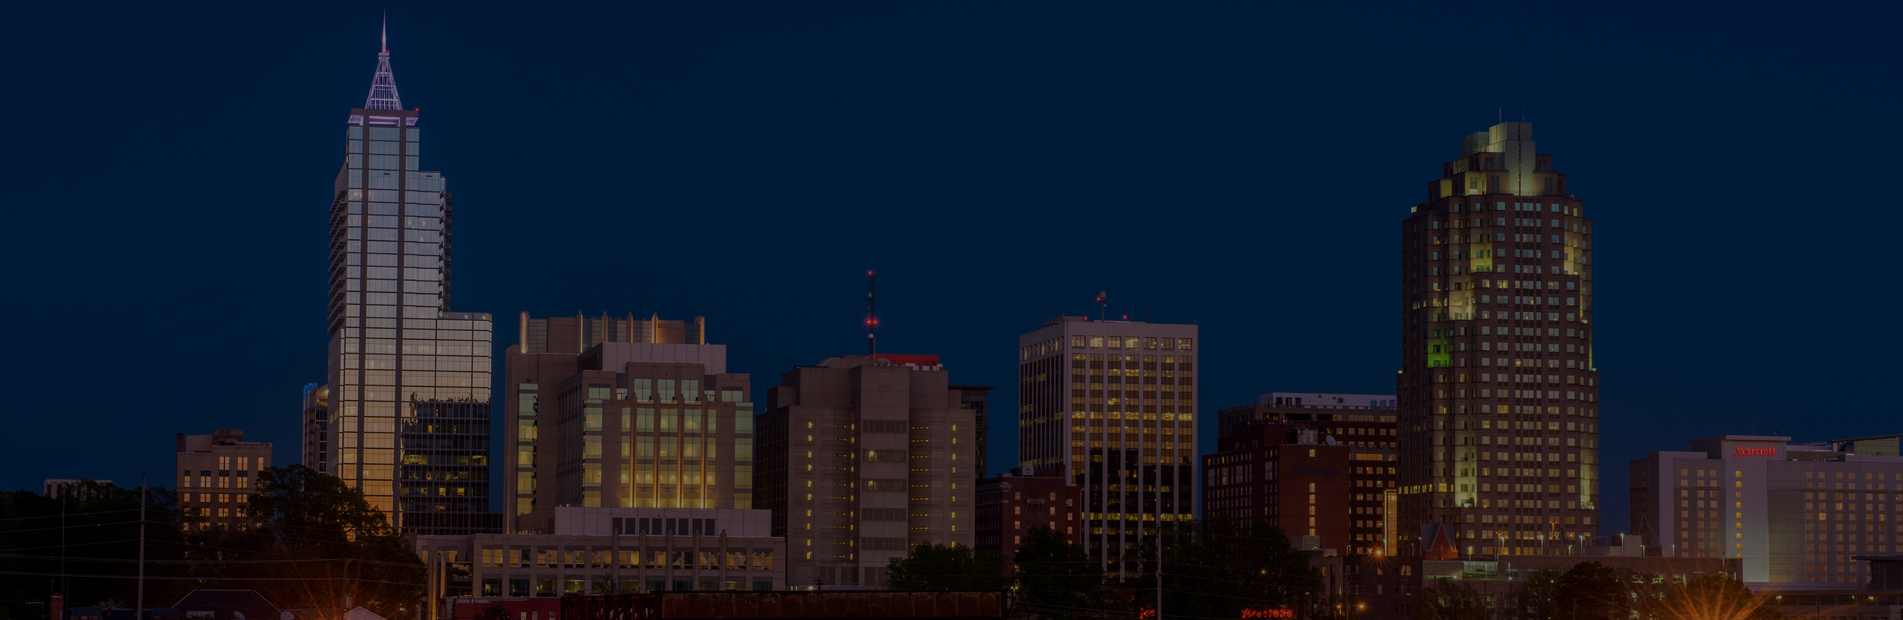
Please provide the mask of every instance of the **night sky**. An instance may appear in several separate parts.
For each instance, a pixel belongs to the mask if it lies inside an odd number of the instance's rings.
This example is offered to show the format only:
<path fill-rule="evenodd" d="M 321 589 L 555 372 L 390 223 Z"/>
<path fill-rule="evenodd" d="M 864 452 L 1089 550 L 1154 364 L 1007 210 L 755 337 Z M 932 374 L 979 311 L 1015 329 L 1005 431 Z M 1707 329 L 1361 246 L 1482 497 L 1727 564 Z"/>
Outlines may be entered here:
<path fill-rule="evenodd" d="M 95 477 L 133 485 L 143 470 L 170 487 L 174 434 L 237 428 L 277 446 L 278 465 L 298 460 L 301 386 L 324 380 L 327 213 L 350 108 L 362 105 L 375 67 L 379 13 L 387 8 L 395 74 L 405 106 L 423 108 L 423 169 L 443 171 L 456 204 L 453 310 L 494 313 L 498 376 L 516 317 L 654 311 L 671 320 L 707 316 L 711 341 L 728 345 L 734 371 L 752 373 L 757 403 L 790 367 L 863 350 L 864 270 L 880 272 L 881 351 L 942 354 L 955 382 L 993 385 L 992 471 L 1014 464 L 1016 337 L 1061 314 L 1096 314 L 1095 293 L 1109 291 L 1111 314 L 1201 325 L 1202 451 L 1214 450 L 1214 411 L 1272 391 L 1392 393 L 1399 358 L 1400 223 L 1468 134 L 1505 120 L 1526 120 L 1595 223 L 1596 363 L 1601 370 L 1606 532 L 1625 527 L 1627 460 L 1719 433 L 1786 433 L 1800 440 L 1900 432 L 1896 265 L 1899 59 L 1895 5 L 1737 5 L 1309 4 L 799 3 L 560 6 L 542 3 L 223 5 L 31 3 L 9 9 L 6 197 L 7 449 L 0 453 L 0 488 L 36 488 L 44 477 Z"/>

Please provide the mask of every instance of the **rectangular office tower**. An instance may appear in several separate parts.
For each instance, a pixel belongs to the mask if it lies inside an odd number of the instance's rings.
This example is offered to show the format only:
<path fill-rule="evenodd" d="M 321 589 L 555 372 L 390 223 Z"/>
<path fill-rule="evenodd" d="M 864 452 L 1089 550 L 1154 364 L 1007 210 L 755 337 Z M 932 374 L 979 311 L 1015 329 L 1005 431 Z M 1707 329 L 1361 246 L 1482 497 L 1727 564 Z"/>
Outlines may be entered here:
<path fill-rule="evenodd" d="M 1413 207 L 1402 228 L 1403 365 L 1397 376 L 1400 426 L 1400 510 L 1404 533 L 1430 525 L 1461 557 L 1557 553 L 1546 541 L 1596 534 L 1600 494 L 1596 368 L 1592 362 L 1591 221 L 1583 216 L 1582 202 L 1567 194 L 1566 176 L 1553 171 L 1550 154 L 1536 154 L 1529 123 L 1503 123 L 1463 139 L 1460 157 L 1443 165 L 1442 178 L 1429 183 L 1426 201 Z"/>
<path fill-rule="evenodd" d="M 705 323 L 609 317 L 558 317 L 532 320 L 525 312 L 519 320 L 520 342 L 506 351 L 505 475 L 506 532 L 523 533 L 557 507 L 622 508 L 750 509 L 753 503 L 754 420 L 748 375 L 726 373 L 726 345 L 705 344 Z"/>
<path fill-rule="evenodd" d="M 1196 430 L 1192 420 L 1198 404 L 1195 386 L 1197 326 L 1121 321 L 1096 321 L 1066 315 L 1020 337 L 1020 467 L 1062 468 L 1082 491 L 1086 546 L 1093 557 L 1111 566 L 1155 524 L 1192 520 L 1195 506 Z"/>
<path fill-rule="evenodd" d="M 406 457 L 398 439 L 408 421 L 431 403 L 486 403 L 490 399 L 491 316 L 481 313 L 450 312 L 451 202 L 442 174 L 420 169 L 419 111 L 402 109 L 386 49 L 380 56 L 366 105 L 349 111 L 344 164 L 337 174 L 328 220 L 331 227 L 328 330 L 331 337 L 324 419 L 306 404 L 306 432 L 324 436 L 306 437 L 305 444 L 325 446 L 313 467 L 322 467 L 363 492 L 371 504 L 391 515 L 393 524 L 405 527 L 405 510 L 439 511 L 438 485 L 406 485 L 400 498 L 396 470 Z M 469 484 L 465 492 L 480 493 L 486 498 L 486 484 Z M 486 455 L 486 446 L 469 448 L 466 456 Z"/>
<path fill-rule="evenodd" d="M 1734 558 L 1742 561 L 1742 579 L 1753 590 L 1854 590 L 1869 582 L 1873 557 L 1903 555 L 1903 462 L 1896 435 L 1793 444 L 1789 437 L 1726 435 L 1690 440 L 1691 450 L 1651 452 L 1645 459 L 1631 461 L 1631 528 L 1643 536 L 1647 555 L 1701 558 Z"/>
<path fill-rule="evenodd" d="M 961 408 L 964 391 L 953 387 L 935 356 L 842 356 L 788 371 L 770 392 L 768 410 L 760 416 L 761 450 L 760 506 L 773 510 L 772 535 L 787 538 L 786 580 L 789 585 L 884 586 L 888 560 L 906 556 L 911 546 L 925 543 L 972 546 L 976 491 L 971 469 L 975 464 L 975 429 L 968 411 Z M 916 363 L 919 357 L 930 357 L 929 363 Z"/>

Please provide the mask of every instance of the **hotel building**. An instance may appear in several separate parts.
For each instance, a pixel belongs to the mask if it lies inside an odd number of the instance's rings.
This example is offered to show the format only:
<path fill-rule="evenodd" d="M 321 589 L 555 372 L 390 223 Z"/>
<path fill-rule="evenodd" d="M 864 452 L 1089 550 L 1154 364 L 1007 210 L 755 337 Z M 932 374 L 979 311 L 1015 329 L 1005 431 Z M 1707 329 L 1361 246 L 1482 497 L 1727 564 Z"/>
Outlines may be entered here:
<path fill-rule="evenodd" d="M 1631 463 L 1631 528 L 1645 538 L 1648 554 L 1670 557 L 1731 558 L 1742 561 L 1742 579 L 1754 590 L 1839 590 L 1870 581 L 1869 563 L 1856 557 L 1903 554 L 1903 456 L 1898 456 L 1897 435 L 1797 444 L 1782 436 L 1723 435 L 1691 440 L 1692 451 L 1655 452 Z"/>

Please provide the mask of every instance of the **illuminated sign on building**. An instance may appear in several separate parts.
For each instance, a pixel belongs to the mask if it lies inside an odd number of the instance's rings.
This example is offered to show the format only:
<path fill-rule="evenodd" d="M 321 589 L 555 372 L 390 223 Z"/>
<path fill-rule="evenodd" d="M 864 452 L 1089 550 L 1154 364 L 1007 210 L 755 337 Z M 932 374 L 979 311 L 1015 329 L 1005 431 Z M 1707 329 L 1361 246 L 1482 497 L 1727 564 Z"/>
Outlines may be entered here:
<path fill-rule="evenodd" d="M 1775 447 L 1752 447 L 1736 446 L 1733 457 L 1744 457 L 1763 456 L 1774 457 L 1777 455 Z"/>
<path fill-rule="evenodd" d="M 1268 620 L 1292 620 L 1294 616 L 1293 610 L 1288 608 L 1273 608 L 1269 609 L 1243 609 L 1240 617 L 1244 620 L 1253 620 L 1257 619 Z"/>
<path fill-rule="evenodd" d="M 1291 468 L 1291 473 L 1299 475 L 1303 474 L 1318 475 L 1335 475 L 1340 473 L 1339 468 L 1325 467 L 1304 467 L 1296 466 Z"/>

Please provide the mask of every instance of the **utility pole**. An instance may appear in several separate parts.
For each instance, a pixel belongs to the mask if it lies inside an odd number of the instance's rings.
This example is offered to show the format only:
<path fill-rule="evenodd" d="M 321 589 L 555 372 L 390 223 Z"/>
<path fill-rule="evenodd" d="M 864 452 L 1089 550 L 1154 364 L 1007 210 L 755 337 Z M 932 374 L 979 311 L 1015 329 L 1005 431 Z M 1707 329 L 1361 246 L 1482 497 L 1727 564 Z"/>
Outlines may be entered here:
<path fill-rule="evenodd" d="M 139 560 L 138 579 L 134 620 L 142 620 L 145 564 L 144 565 L 145 549 L 147 486 L 146 475 L 142 471 L 141 480 L 141 500 L 139 533 Z"/>
<path fill-rule="evenodd" d="M 1163 530 L 1159 528 L 1157 530 L 1157 544 L 1156 559 L 1157 563 L 1156 572 L 1157 577 L 1156 594 L 1156 620 L 1162 620 L 1163 588 Z"/>
<path fill-rule="evenodd" d="M 61 557 L 60 564 L 61 568 L 60 581 L 60 592 L 63 599 L 68 594 L 66 569 L 66 496 L 63 492 L 60 498 L 62 511 L 60 536 L 61 542 Z"/>

